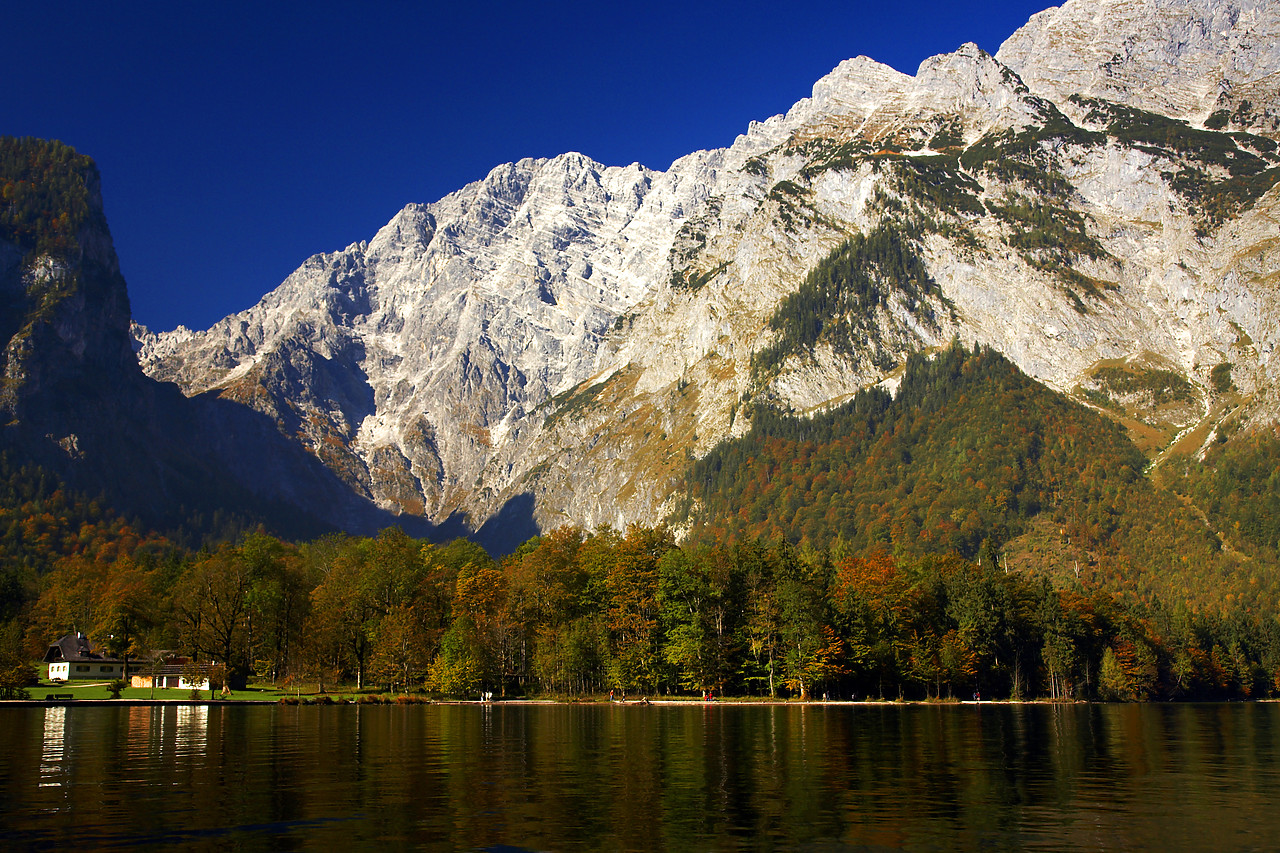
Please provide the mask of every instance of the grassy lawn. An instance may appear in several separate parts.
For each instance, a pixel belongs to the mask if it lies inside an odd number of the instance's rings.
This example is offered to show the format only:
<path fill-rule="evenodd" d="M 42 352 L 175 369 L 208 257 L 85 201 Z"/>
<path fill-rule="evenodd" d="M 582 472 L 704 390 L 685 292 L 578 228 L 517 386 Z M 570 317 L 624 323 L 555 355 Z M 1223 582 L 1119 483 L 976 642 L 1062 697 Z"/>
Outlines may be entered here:
<path fill-rule="evenodd" d="M 38 685 L 28 688 L 31 699 L 42 700 L 49 694 L 71 694 L 77 699 L 110 699 L 111 693 L 106 682 L 71 682 L 55 684 L 43 678 Z M 188 700 L 192 698 L 192 691 L 173 688 L 139 688 L 125 687 L 120 694 L 120 698 L 130 700 Z M 233 691 L 231 698 L 241 700 L 252 699 L 275 700 L 287 694 L 283 691 L 274 690 L 269 686 L 254 685 L 244 690 Z M 218 691 L 200 691 L 200 699 L 207 700 L 219 697 Z"/>
<path fill-rule="evenodd" d="M 111 699 L 111 694 L 106 681 L 75 681 L 56 684 L 43 677 L 37 685 L 27 689 L 32 700 L 43 700 L 49 694 L 71 694 L 77 699 Z M 252 683 L 245 689 L 233 691 L 230 698 L 234 700 L 261 700 L 276 701 L 285 697 L 293 697 L 305 700 L 318 696 L 316 682 L 305 683 L 296 688 L 287 688 L 267 683 Z M 190 690 L 159 688 L 139 688 L 125 687 L 120 694 L 120 698 L 126 700 L 188 700 L 193 698 Z M 379 691 L 368 689 L 357 692 L 354 685 L 332 685 L 322 694 L 335 700 L 342 699 L 353 701 Z M 206 691 L 200 693 L 200 700 L 220 699 L 220 691 Z M 390 698 L 398 693 L 384 694 Z"/>
<path fill-rule="evenodd" d="M 331 685 L 323 694 L 318 693 L 315 681 L 300 685 L 300 689 L 275 687 L 268 683 L 255 683 L 242 690 L 233 691 L 230 700 L 278 701 L 282 699 L 296 700 L 304 704 L 316 704 L 318 696 L 320 704 L 368 702 L 385 703 L 414 703 L 428 700 L 428 696 L 418 692 L 405 693 L 401 691 L 385 692 L 374 687 L 357 691 L 353 685 Z M 28 688 L 30 700 L 43 700 L 50 694 L 72 694 L 76 699 L 103 700 L 112 698 L 106 682 L 76 682 L 56 684 L 42 678 L 38 685 Z M 124 688 L 119 696 L 123 700 L 192 700 L 191 691 L 176 689 Z M 522 696 L 518 698 L 578 704 L 587 703 L 609 704 L 607 694 L 579 696 L 560 695 Z M 770 699 L 763 697 L 732 697 L 716 696 L 716 704 L 755 703 L 767 702 L 788 704 L 788 700 Z M 651 702 L 666 704 L 687 702 L 692 705 L 702 704 L 703 700 L 695 696 L 671 695 L 650 695 Z M 206 701 L 220 699 L 220 691 L 201 691 L 199 699 Z M 618 698 L 622 702 L 635 703 L 639 694 Z M 474 701 L 474 695 L 460 698 Z M 945 704 L 956 700 L 938 700 Z M 433 695 L 433 699 L 449 698 Z"/>

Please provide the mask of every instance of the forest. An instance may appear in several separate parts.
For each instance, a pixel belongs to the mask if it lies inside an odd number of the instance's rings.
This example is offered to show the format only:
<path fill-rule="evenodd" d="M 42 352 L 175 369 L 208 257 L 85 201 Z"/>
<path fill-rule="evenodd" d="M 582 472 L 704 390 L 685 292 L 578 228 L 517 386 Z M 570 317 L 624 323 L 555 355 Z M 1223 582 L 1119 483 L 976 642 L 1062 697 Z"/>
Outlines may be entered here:
<path fill-rule="evenodd" d="M 1080 576 L 1129 600 L 1217 612 L 1224 607 L 1273 616 L 1280 606 L 1280 579 L 1276 570 L 1275 476 L 1276 436 L 1263 431 L 1218 445 L 1205 462 L 1186 460 L 1180 470 L 1147 475 L 1147 460 L 1117 422 L 1026 377 L 996 350 L 955 344 L 931 357 L 918 353 L 909 357 L 896 397 L 876 387 L 860 392 L 842 406 L 805 417 L 757 405 L 748 434 L 720 445 L 690 467 L 678 525 L 688 528 L 690 540 L 708 543 L 783 538 L 802 547 L 829 548 L 840 542 L 860 552 L 882 544 L 895 553 L 914 555 L 955 553 L 969 560 L 996 560 L 1047 576 L 1060 586 Z M 1213 531 L 1228 531 L 1227 545 Z"/>
<path fill-rule="evenodd" d="M 220 663 L 252 680 L 323 693 L 337 689 L 390 690 L 444 696 L 578 696 L 615 690 L 632 696 L 697 695 L 864 699 L 1020 698 L 1133 700 L 1258 698 L 1280 694 L 1280 627 L 1273 615 L 1196 613 L 1183 605 L 1131 601 L 1087 581 L 1055 586 L 1046 577 L 953 553 L 910 555 L 883 546 L 797 547 L 782 539 L 678 545 L 668 529 L 633 526 L 624 531 L 564 528 L 533 538 L 500 562 L 466 539 L 434 545 L 389 527 L 376 537 L 329 536 L 296 545 L 257 531 L 233 543 L 191 552 L 132 533 L 126 525 L 78 518 L 71 505 L 54 499 L 5 533 L 34 548 L 49 547 L 46 574 L 6 574 L 7 620 L 0 629 L 0 680 L 15 689 L 36 675 L 31 664 L 54 639 L 72 629 L 84 631 L 103 651 L 138 658 L 160 648 Z"/>
<path fill-rule="evenodd" d="M 45 473 L 0 455 L 0 689 L 18 689 L 36 675 L 30 663 L 63 633 L 80 629 L 107 653 L 140 658 L 159 648 L 218 663 L 251 680 L 321 692 L 336 689 L 416 691 L 439 696 L 601 694 L 866 698 L 1241 699 L 1280 694 L 1280 631 L 1275 600 L 1277 437 L 1262 432 L 1218 445 L 1204 465 L 1188 465 L 1160 487 L 1142 474 L 1144 459 L 1116 424 L 1028 379 L 996 352 L 956 344 L 930 358 L 912 356 L 896 397 L 869 389 L 833 411 L 803 418 L 759 405 L 749 433 L 718 448 L 690 469 L 686 505 L 672 526 L 552 530 L 496 560 L 473 542 L 430 543 L 391 527 L 372 537 L 333 534 L 299 543 L 251 529 L 199 547 L 139 528 L 97 503 L 69 494 Z M 1230 555 L 1201 522 L 1186 524 L 1180 493 L 1236 538 Z M 1048 524 L 1051 550 L 1039 552 L 1035 533 Z"/>
<path fill-rule="evenodd" d="M 85 176 L 96 176 L 97 171 L 92 159 L 59 142 L 0 136 L 0 232 L 16 242 L 23 251 L 33 255 L 43 254 L 64 255 L 78 250 L 77 232 L 93 213 Z"/>

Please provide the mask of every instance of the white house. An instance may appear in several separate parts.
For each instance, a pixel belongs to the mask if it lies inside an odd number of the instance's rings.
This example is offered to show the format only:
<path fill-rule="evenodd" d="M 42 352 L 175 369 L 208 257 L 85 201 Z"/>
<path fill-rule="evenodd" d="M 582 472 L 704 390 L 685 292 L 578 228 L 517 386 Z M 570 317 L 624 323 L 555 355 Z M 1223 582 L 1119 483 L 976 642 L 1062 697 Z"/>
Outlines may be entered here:
<path fill-rule="evenodd" d="M 48 666 L 48 678 L 52 681 L 93 680 L 115 680 L 123 677 L 124 661 L 95 653 L 88 639 L 84 634 L 77 632 L 62 637 L 50 647 L 43 659 Z"/>

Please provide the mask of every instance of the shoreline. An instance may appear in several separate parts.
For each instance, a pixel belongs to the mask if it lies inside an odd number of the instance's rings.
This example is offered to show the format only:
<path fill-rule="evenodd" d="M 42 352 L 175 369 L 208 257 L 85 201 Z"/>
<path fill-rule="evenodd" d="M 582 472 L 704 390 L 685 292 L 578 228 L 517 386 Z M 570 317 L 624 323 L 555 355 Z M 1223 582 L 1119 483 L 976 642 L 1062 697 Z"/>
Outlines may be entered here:
<path fill-rule="evenodd" d="M 91 707 L 246 706 L 323 707 L 358 706 L 493 706 L 638 707 L 766 707 L 963 707 L 1044 705 L 1049 706 L 1102 705 L 1249 704 L 1280 703 L 1280 699 L 1269 698 L 1249 700 L 1206 700 L 1127 702 L 1034 699 L 1018 700 L 804 700 L 736 699 L 725 700 L 669 699 L 595 701 L 527 698 L 485 701 L 454 699 L 397 701 L 397 696 L 384 701 L 335 700 L 325 694 L 316 697 L 285 701 L 297 697 L 283 697 L 275 699 L 226 699 L 204 700 L 177 699 L 77 699 L 41 700 L 30 699 L 0 700 L 0 707 L 50 707 L 87 706 Z M 330 701 L 314 701 L 326 696 Z"/>

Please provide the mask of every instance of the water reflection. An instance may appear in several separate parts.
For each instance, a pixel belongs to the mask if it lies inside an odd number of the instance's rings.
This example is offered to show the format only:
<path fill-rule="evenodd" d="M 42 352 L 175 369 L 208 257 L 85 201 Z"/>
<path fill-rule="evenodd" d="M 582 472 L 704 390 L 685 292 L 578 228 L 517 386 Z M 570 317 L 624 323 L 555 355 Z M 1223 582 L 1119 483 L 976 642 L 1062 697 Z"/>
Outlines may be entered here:
<path fill-rule="evenodd" d="M 176 757 L 183 758 L 195 753 L 204 753 L 207 744 L 209 705 L 181 705 L 176 707 L 176 720 L 173 728 Z"/>
<path fill-rule="evenodd" d="M 322 848 L 354 843 L 447 849 L 509 846 L 527 849 L 719 849 L 818 846 L 835 849 L 1201 848 L 1264 847 L 1280 834 L 1280 709 L 1273 705 L 984 707 L 825 706 L 817 707 L 698 705 L 682 708 L 618 706 L 494 706 L 221 707 L 0 709 L 7 737 L 0 739 L 0 839 L 47 847 L 170 844 L 186 847 Z"/>
<path fill-rule="evenodd" d="M 40 787 L 57 787 L 63 784 L 66 771 L 64 755 L 66 736 L 66 708 L 62 706 L 51 706 L 43 709 L 43 724 L 40 765 L 38 773 Z"/>

